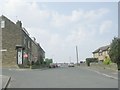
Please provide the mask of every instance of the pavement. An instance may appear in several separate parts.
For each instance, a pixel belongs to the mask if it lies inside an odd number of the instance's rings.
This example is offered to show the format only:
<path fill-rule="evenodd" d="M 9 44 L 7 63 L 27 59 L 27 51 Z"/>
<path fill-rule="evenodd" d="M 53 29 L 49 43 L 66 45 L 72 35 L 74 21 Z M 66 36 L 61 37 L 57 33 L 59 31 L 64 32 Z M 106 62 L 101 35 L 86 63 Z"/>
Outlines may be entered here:
<path fill-rule="evenodd" d="M 118 79 L 118 70 L 116 69 L 109 68 L 105 68 L 101 66 L 100 68 L 100 66 L 92 65 L 90 67 L 83 65 L 85 67 L 90 70 L 99 74 L 101 74 L 108 77 L 116 79 Z M 82 65 L 81 64 L 81 66 L 82 66 Z"/>
<path fill-rule="evenodd" d="M 3 90 L 6 89 L 11 79 L 11 77 L 10 76 L 0 75 L 0 78 Z"/>
<path fill-rule="evenodd" d="M 0 76 L 0 89 L 2 90 L 6 89 L 9 84 L 11 80 L 11 76 L 1 75 Z M 14 69 L 16 68 L 12 69 L 14 68 L 8 70 L 22 71 L 29 70 L 34 70 L 32 69 Z M 45 70 L 49 68 L 41 68 L 43 69 L 38 69 L 41 70 Z M 35 70 L 37 70 L 36 68 Z"/>

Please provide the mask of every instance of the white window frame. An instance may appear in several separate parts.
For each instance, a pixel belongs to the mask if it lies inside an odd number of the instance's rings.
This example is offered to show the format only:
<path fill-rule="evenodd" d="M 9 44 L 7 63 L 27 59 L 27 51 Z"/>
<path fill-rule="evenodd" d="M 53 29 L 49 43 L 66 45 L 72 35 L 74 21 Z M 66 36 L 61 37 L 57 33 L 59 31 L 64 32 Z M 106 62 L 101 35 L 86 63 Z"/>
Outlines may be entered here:
<path fill-rule="evenodd" d="M 28 40 L 28 47 L 30 50 L 30 40 Z"/>
<path fill-rule="evenodd" d="M 1 22 L 1 28 L 5 28 L 5 21 L 3 19 Z"/>
<path fill-rule="evenodd" d="M 1 49 L 0 51 L 3 52 L 7 51 L 7 49 Z"/>

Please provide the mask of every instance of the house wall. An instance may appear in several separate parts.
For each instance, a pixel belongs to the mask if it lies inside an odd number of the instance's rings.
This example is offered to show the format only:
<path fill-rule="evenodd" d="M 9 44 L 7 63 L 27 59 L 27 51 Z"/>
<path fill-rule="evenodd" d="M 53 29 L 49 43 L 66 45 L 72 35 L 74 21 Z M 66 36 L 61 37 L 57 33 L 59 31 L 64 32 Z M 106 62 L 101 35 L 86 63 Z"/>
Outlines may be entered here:
<path fill-rule="evenodd" d="M 2 48 L 2 33 L 1 22 L 0 23 L 0 67 L 2 67 L 2 50 L 1 52 Z M 0 16 L 0 22 L 2 18 Z"/>
<path fill-rule="evenodd" d="M 98 53 L 94 53 L 93 56 L 94 58 L 98 58 Z"/>
<path fill-rule="evenodd" d="M 39 44 L 38 45 L 38 59 L 40 64 L 42 64 L 44 59 L 45 59 L 45 53 L 43 49 L 41 48 Z"/>
<path fill-rule="evenodd" d="M 26 54 L 29 56 L 27 58 L 23 57 L 23 61 L 24 66 L 30 65 L 29 64 L 31 60 L 31 46 L 32 48 L 31 43 L 31 39 L 27 33 L 23 30 L 22 31 L 22 47 L 23 45 L 25 49 L 23 51 L 23 56 Z"/>
<path fill-rule="evenodd" d="M 109 57 L 108 52 L 109 51 L 104 51 L 101 53 L 97 52 L 99 53 L 94 53 L 93 56 L 95 58 L 99 58 L 97 59 L 103 61 L 107 55 L 107 57 Z"/>
<path fill-rule="evenodd" d="M 36 43 L 34 42 L 36 41 L 32 41 L 32 52 L 31 57 L 32 55 L 32 61 L 36 62 L 38 59 L 38 47 Z"/>
<path fill-rule="evenodd" d="M 2 54 L 2 65 L 5 67 L 18 67 L 17 62 L 17 54 L 16 45 L 21 45 L 25 47 L 24 52 L 23 50 L 23 54 L 27 54 L 28 56 L 28 58 L 23 58 L 23 65 L 25 65 L 25 66 L 29 64 L 31 60 L 32 61 L 36 62 L 36 61 L 41 59 L 38 58 L 42 57 L 43 58 L 44 56 L 45 55 L 40 53 L 44 51 L 41 50 L 44 50 L 40 47 L 38 47 L 38 45 L 35 41 L 30 38 L 28 33 L 22 28 L 22 24 L 21 22 L 17 22 L 16 24 L 14 23 L 4 16 L 1 16 L 0 22 L 3 21 L 5 21 L 5 27 L 0 30 L 1 32 L 0 34 L 2 35 L 1 39 L 2 38 L 1 42 L 2 50 L 3 50 L 5 51 L 2 51 L 1 56 Z"/>
<path fill-rule="evenodd" d="M 21 43 L 21 37 L 22 39 L 21 35 L 22 37 L 21 32 L 21 28 L 19 27 L 11 21 L 5 17 L 4 16 L 0 17 L 3 19 L 0 21 L 5 21 L 5 26 L 6 27 L 2 28 L 2 50 L 6 50 L 7 51 L 2 51 L 2 65 L 5 66 L 11 66 L 16 67 L 16 63 L 17 63 L 16 59 L 17 53 L 15 49 L 16 45 L 20 45 Z"/>

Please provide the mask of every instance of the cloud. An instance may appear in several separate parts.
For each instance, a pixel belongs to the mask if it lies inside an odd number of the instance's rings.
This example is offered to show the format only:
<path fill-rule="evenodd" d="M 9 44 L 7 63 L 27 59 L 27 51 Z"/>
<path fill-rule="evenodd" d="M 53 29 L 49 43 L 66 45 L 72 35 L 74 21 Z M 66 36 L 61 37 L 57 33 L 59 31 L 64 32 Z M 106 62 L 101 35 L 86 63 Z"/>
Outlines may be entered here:
<path fill-rule="evenodd" d="M 5 16 L 11 17 L 12 20 L 16 21 L 18 19 L 22 20 L 23 23 L 24 21 L 24 25 L 27 26 L 32 27 L 30 26 L 35 27 L 43 26 L 48 18 L 49 16 L 49 12 L 45 10 L 42 10 L 37 3 L 38 2 L 33 1 L 31 2 L 27 2 L 24 0 L 6 0 L 3 4 L 1 8 L 2 8 L 2 14 L 7 15 Z M 39 25 L 40 23 L 42 25 Z M 39 24 L 37 24 L 38 22 Z"/>
<path fill-rule="evenodd" d="M 109 31 L 112 26 L 112 21 L 108 20 L 107 21 L 103 21 L 100 27 L 100 31 L 99 29 L 100 33 L 101 34 L 108 32 L 109 32 Z"/>
<path fill-rule="evenodd" d="M 67 16 L 63 15 L 65 14 L 59 14 L 59 13 L 54 11 L 53 13 L 52 11 L 51 18 L 52 16 L 51 25 L 54 27 L 62 27 L 66 25 L 66 24 L 70 22 L 70 19 L 69 18 L 71 17 Z"/>
<path fill-rule="evenodd" d="M 71 43 L 72 41 L 74 45 L 76 45 L 80 43 L 85 40 L 85 39 L 87 35 L 87 34 L 84 28 L 80 27 L 78 28 L 77 28 L 73 30 L 71 30 L 70 34 L 66 37 L 66 41 Z"/>
<path fill-rule="evenodd" d="M 94 21 L 99 19 L 103 16 L 109 12 L 109 9 L 105 8 L 101 8 L 97 10 L 92 10 L 85 12 L 84 17 L 86 20 L 90 21 Z"/>
<path fill-rule="evenodd" d="M 85 11 L 80 9 L 76 10 L 73 10 L 70 15 L 61 14 L 57 12 L 52 12 L 52 25 L 56 27 L 63 27 L 67 25 L 71 25 L 72 23 L 72 25 L 76 23 L 84 23 L 85 21 L 85 24 L 95 23 L 97 20 L 101 19 L 101 16 L 102 18 L 105 14 L 109 13 L 109 9 L 105 8 L 99 8 L 101 9 L 93 10 Z"/>

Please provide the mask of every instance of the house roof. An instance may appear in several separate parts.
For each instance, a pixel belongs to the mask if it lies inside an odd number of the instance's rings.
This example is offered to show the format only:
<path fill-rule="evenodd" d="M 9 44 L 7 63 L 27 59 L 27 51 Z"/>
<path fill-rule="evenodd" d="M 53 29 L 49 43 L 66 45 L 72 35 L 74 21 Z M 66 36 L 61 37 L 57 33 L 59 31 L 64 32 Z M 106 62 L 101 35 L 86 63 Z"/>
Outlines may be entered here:
<path fill-rule="evenodd" d="M 104 51 L 108 50 L 109 47 L 110 49 L 110 45 L 106 45 L 106 46 L 101 47 L 94 51 L 93 53 L 103 52 Z"/>

